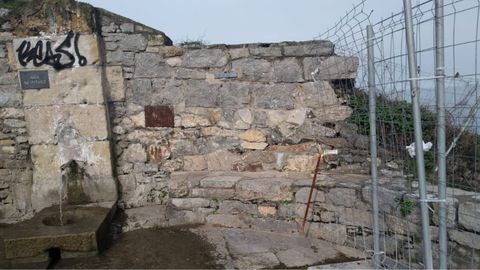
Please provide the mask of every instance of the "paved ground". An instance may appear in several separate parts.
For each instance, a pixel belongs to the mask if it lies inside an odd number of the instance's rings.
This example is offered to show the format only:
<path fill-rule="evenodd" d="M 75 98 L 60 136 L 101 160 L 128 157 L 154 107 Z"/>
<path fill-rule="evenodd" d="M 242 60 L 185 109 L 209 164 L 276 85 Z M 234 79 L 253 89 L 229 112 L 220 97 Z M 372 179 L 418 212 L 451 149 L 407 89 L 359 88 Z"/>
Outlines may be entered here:
<path fill-rule="evenodd" d="M 325 264 L 339 263 L 355 261 L 363 258 L 363 253 L 347 247 L 336 246 L 323 240 L 306 238 L 298 234 L 282 234 L 241 229 L 231 229 L 208 226 L 201 227 L 161 228 L 138 230 L 117 235 L 109 248 L 99 256 L 88 258 L 62 259 L 52 266 L 56 268 L 79 269 L 107 268 L 126 269 L 134 268 L 151 269 L 224 269 L 303 268 Z M 46 263 L 13 265 L 0 263 L 1 268 L 46 268 Z M 355 268 L 369 268 L 359 264 L 347 264 Z M 334 265 L 329 268 L 313 268 L 316 269 L 330 269 L 339 268 Z"/>
<path fill-rule="evenodd" d="M 364 258 L 364 254 L 357 250 L 348 247 L 336 246 L 328 242 L 317 239 L 309 239 L 297 234 L 286 235 L 282 234 L 241 229 L 224 229 L 204 226 L 198 228 L 192 229 L 193 232 L 200 235 L 215 247 L 215 255 L 218 264 L 222 265 L 226 268 L 253 269 L 266 268 L 295 268 L 325 264 L 354 261 Z"/>

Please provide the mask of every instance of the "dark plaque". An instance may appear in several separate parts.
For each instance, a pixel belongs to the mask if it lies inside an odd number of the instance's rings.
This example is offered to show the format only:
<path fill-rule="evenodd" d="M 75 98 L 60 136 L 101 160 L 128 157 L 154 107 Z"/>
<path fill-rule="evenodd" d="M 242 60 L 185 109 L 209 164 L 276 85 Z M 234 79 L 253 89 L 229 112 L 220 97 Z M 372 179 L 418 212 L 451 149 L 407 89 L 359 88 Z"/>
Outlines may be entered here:
<path fill-rule="evenodd" d="M 44 70 L 45 71 L 20 71 L 20 77 L 22 89 L 36 89 L 49 88 L 49 80 L 48 71 Z"/>
<path fill-rule="evenodd" d="M 173 108 L 170 106 L 145 106 L 145 121 L 146 127 L 174 127 L 174 115 Z"/>

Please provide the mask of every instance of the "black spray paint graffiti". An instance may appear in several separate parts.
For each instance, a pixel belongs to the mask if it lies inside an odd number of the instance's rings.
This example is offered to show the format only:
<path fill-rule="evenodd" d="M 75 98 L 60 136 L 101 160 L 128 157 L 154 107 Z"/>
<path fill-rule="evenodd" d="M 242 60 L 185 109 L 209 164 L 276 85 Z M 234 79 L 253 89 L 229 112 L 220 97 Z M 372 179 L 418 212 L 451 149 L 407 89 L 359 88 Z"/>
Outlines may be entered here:
<path fill-rule="evenodd" d="M 80 54 L 78 43 L 80 37 L 80 33 L 69 32 L 67 36 L 59 46 L 53 50 L 52 47 L 51 41 L 46 41 L 44 50 L 44 41 L 40 40 L 39 39 L 33 48 L 31 42 L 26 40 L 22 42 L 18 49 L 16 50 L 19 62 L 22 66 L 26 66 L 31 61 L 35 67 L 39 67 L 43 65 L 49 65 L 58 70 L 73 67 L 77 59 L 80 66 L 84 66 L 88 63 L 86 57 Z M 72 38 L 75 55 L 67 50 L 72 48 Z"/>

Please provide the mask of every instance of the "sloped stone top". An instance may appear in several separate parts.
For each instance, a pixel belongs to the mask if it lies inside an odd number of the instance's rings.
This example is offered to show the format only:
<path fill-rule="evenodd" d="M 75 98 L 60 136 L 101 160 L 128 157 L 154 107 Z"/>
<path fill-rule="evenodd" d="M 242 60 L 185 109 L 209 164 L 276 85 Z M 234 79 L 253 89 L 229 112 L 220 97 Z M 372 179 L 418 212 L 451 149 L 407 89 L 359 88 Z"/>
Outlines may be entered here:
<path fill-rule="evenodd" d="M 10 12 L 5 11 L 2 19 L 8 21 L 10 25 L 3 30 L 11 30 L 18 37 L 37 36 L 53 34 L 64 34 L 69 32 L 92 33 L 100 32 L 103 25 L 110 23 L 125 23 L 132 24 L 135 28 L 135 32 L 158 35 L 164 36 L 165 45 L 172 45 L 172 40 L 162 32 L 106 10 L 94 7 L 88 4 L 71 0 L 37 0 L 33 1 L 29 0 L 17 10 Z"/>

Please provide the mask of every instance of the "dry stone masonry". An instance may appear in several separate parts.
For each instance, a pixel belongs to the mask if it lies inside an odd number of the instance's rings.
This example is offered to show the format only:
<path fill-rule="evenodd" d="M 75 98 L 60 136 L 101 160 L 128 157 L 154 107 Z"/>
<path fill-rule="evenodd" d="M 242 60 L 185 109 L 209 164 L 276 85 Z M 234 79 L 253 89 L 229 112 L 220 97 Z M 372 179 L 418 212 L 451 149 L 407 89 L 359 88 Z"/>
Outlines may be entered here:
<path fill-rule="evenodd" d="M 368 240 L 361 248 L 371 249 L 370 189 L 367 176 L 347 172 L 368 173 L 368 138 L 357 134 L 357 127 L 346 122 L 353 110 L 347 106 L 349 88 L 356 77 L 358 62 L 356 57 L 337 55 L 331 41 L 286 42 L 271 44 L 209 45 L 190 43 L 173 46 L 171 40 L 163 33 L 104 10 L 70 0 L 42 0 L 43 5 L 31 2 L 18 11 L 5 15 L 0 32 L 0 222 L 16 222 L 30 217 L 41 209 L 58 203 L 62 188 L 75 184 L 79 194 L 64 193 L 68 202 L 78 198 L 87 202 L 115 201 L 128 215 L 126 230 L 157 225 L 211 224 L 217 226 L 289 233 L 296 232 L 306 207 L 312 173 L 320 156 L 327 150 L 340 149 L 337 157 L 325 156 L 320 169 L 342 167 L 338 175 L 322 173 L 316 189 L 308 227 L 308 235 L 342 245 L 358 246 L 358 237 Z M 383 240 L 387 254 L 398 252 L 398 239 L 403 240 L 401 249 L 417 243 L 412 233 L 419 233 L 417 208 L 405 218 L 400 218 L 398 198 L 416 198 L 404 179 L 390 175 L 382 184 L 382 206 L 386 214 L 382 224 L 387 232 L 395 231 L 395 239 L 386 234 Z M 459 256 L 474 249 L 479 253 L 478 238 L 479 225 L 478 200 L 472 194 L 463 193 L 449 201 L 449 238 L 457 247 Z M 81 172 L 75 183 L 63 180 L 73 171 Z M 431 223 L 433 232 L 437 229 L 434 217 Z"/>

